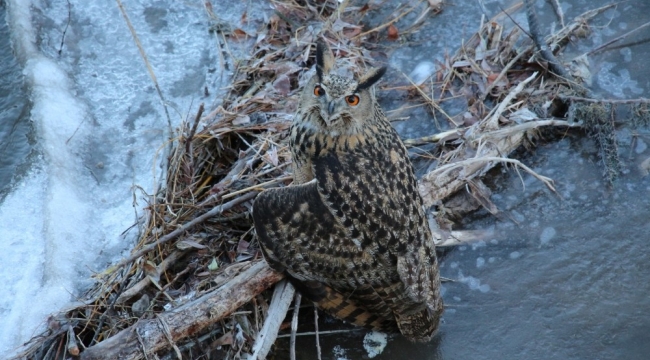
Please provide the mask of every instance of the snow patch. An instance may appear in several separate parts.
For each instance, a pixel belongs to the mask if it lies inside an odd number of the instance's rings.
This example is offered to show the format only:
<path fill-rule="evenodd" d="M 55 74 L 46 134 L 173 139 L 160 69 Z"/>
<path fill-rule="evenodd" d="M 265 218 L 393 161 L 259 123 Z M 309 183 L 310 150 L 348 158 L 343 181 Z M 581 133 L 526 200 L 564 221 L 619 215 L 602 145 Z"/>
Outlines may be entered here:
<path fill-rule="evenodd" d="M 369 358 L 373 358 L 382 353 L 387 345 L 387 334 L 380 332 L 375 331 L 371 331 L 366 334 L 363 341 L 363 346 L 367 353 Z"/>

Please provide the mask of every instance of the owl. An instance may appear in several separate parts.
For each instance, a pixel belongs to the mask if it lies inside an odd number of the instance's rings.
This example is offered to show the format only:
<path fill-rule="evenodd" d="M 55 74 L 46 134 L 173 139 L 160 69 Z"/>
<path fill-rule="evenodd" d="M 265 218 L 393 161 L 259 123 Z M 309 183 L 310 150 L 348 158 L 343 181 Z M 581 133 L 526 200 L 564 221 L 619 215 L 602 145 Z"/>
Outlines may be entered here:
<path fill-rule="evenodd" d="M 334 74 L 335 58 L 328 45 L 321 40 L 316 45 L 316 73 L 304 87 L 290 133 L 290 146 L 293 164 L 294 185 L 266 190 L 259 194 L 254 203 L 252 212 L 256 232 L 264 257 L 272 268 L 285 274 L 298 290 L 323 310 L 338 318 L 359 326 L 387 332 L 399 332 L 412 341 L 429 341 L 436 332 L 443 309 L 440 293 L 440 281 L 434 243 L 407 150 L 376 101 L 372 88 L 385 72 L 385 67 L 372 69 L 357 79 Z"/>

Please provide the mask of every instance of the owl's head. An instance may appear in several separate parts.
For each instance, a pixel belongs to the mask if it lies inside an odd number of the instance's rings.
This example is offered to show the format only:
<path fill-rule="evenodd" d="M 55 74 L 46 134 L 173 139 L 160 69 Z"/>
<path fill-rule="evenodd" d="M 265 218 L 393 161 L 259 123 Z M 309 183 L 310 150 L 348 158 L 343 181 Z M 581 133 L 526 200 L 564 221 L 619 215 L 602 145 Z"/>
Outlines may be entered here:
<path fill-rule="evenodd" d="M 335 64 L 334 56 L 326 43 L 319 39 L 317 43 L 316 60 L 316 75 L 308 82 L 303 90 L 301 102 L 301 108 L 310 115 L 311 125 L 328 132 L 332 135 L 357 132 L 366 124 L 374 118 L 376 103 L 371 87 L 384 75 L 386 67 L 373 68 L 357 79 L 336 75 L 332 70 Z"/>

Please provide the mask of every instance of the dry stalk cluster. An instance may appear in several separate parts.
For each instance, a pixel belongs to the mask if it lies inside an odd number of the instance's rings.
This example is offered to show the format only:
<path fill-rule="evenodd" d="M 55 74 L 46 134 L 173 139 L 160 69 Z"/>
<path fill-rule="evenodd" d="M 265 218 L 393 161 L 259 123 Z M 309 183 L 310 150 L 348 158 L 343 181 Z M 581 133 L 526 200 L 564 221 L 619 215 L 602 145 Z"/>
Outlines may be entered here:
<path fill-rule="evenodd" d="M 359 68 L 374 65 L 371 54 L 372 42 L 382 41 L 386 50 L 401 45 L 393 40 L 408 41 L 408 36 L 441 10 L 440 1 L 413 1 L 397 7 L 379 26 L 362 26 L 381 6 L 354 1 L 316 1 L 270 0 L 276 11 L 255 35 L 239 29 L 223 29 L 209 5 L 205 8 L 214 25 L 212 29 L 225 43 L 244 42 L 252 48 L 248 58 L 235 61 L 227 46 L 221 55 L 235 65 L 230 91 L 217 108 L 204 110 L 202 105 L 194 118 L 187 120 L 174 138 L 165 184 L 158 193 L 148 195 L 147 222 L 131 255 L 97 277 L 97 283 L 78 305 L 48 320 L 48 330 L 30 341 L 19 358 L 40 359 L 60 359 L 78 356 L 83 359 L 201 358 L 238 359 L 258 350 L 253 341 L 265 325 L 270 305 L 270 292 L 264 292 L 283 277 L 265 266 L 256 243 L 249 214 L 254 196 L 264 188 L 291 184 L 290 155 L 285 140 L 306 71 L 313 65 L 312 45 L 318 36 L 326 38 L 337 55 Z M 431 116 L 442 116 L 451 130 L 429 137 L 404 141 L 411 146 L 437 141 L 436 164 L 419 182 L 419 189 L 429 207 L 437 204 L 441 210 L 459 192 L 473 201 L 473 205 L 445 214 L 448 218 L 481 206 L 498 215 L 482 177 L 494 166 L 502 163 L 532 174 L 553 190 L 553 180 L 537 174 L 508 154 L 535 137 L 540 127 L 572 127 L 578 124 L 557 118 L 566 102 L 559 97 L 575 95 L 566 79 L 559 79 L 546 71 L 543 61 L 536 58 L 535 46 L 517 26 L 506 32 L 503 17 L 481 23 L 478 31 L 455 54 L 439 64 L 437 73 L 419 85 L 405 80 L 403 88 L 413 101 L 422 101 L 431 108 Z M 555 50 L 599 12 L 587 13 L 545 40 Z M 468 109 L 458 114 L 447 115 L 437 104 L 451 97 L 463 97 Z M 449 232 L 439 233 L 441 243 L 454 244 Z M 647 108 L 640 108 L 640 119 L 648 123 Z M 600 119 L 611 119 L 608 114 L 592 114 Z M 612 124 L 605 120 L 596 126 Z M 582 109 L 577 116 L 588 116 Z"/>

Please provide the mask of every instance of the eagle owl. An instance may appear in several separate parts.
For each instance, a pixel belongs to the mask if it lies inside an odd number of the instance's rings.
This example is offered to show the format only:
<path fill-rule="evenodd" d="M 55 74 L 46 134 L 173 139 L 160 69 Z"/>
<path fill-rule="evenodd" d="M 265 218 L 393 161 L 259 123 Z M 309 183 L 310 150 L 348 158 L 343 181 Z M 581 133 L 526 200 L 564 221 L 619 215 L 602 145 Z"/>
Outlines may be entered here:
<path fill-rule="evenodd" d="M 371 89 L 385 72 L 385 67 L 372 69 L 356 80 L 334 74 L 335 58 L 327 44 L 319 40 L 316 47 L 316 74 L 304 87 L 298 110 L 291 127 L 290 139 L 295 185 L 267 190 L 258 195 L 253 207 L 253 216 L 256 232 L 267 262 L 273 269 L 285 273 L 297 289 L 322 309 L 334 316 L 360 326 L 388 332 L 398 331 L 412 341 L 428 341 L 435 334 L 442 311 L 439 274 L 434 244 L 407 151 L 378 104 Z"/>

